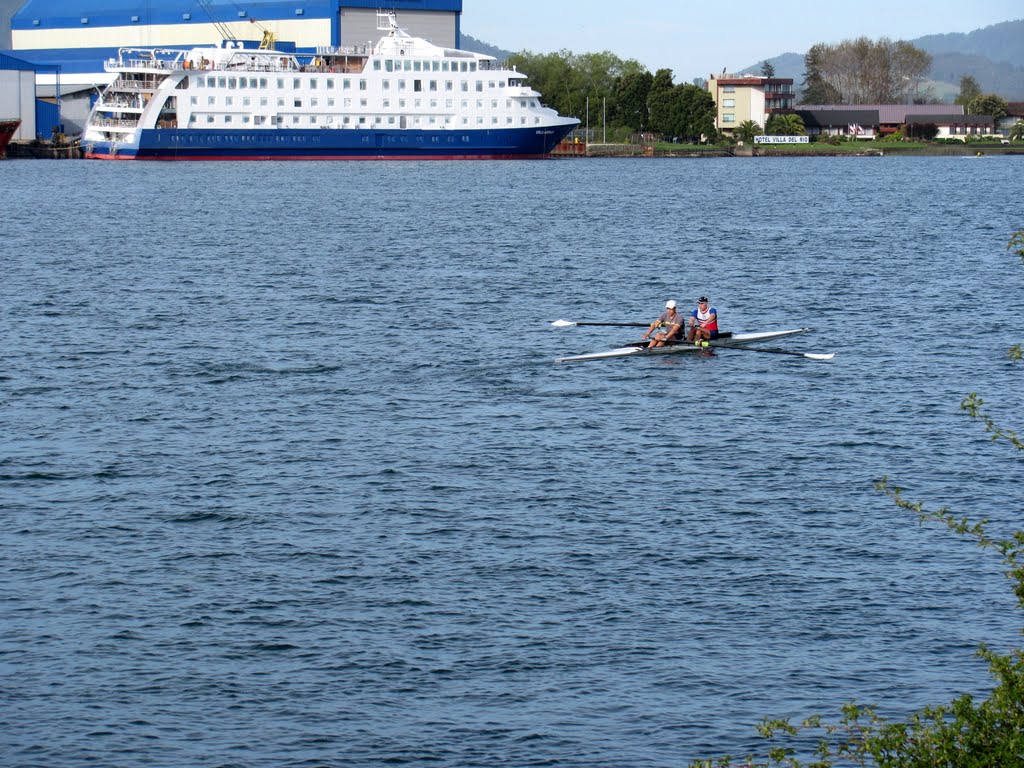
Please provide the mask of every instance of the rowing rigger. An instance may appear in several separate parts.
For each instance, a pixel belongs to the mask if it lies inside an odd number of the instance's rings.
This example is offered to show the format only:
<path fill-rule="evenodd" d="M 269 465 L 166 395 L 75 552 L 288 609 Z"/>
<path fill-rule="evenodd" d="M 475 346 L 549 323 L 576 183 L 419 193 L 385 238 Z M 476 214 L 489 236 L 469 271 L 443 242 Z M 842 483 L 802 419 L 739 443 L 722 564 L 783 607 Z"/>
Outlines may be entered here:
<path fill-rule="evenodd" d="M 787 329 L 786 330 L 750 333 L 721 333 L 719 337 L 699 346 L 692 343 L 683 342 L 649 349 L 647 341 L 641 341 L 607 351 L 557 358 L 555 362 L 559 363 L 580 362 L 618 357 L 668 355 L 705 350 L 711 348 L 729 348 L 738 350 L 798 356 L 814 360 L 831 360 L 835 353 L 822 354 L 806 353 L 779 349 L 754 347 L 749 345 L 770 341 L 808 332 L 811 328 Z M 561 328 L 570 325 L 584 325 L 584 323 L 572 323 L 568 321 L 556 321 L 551 324 Z"/>

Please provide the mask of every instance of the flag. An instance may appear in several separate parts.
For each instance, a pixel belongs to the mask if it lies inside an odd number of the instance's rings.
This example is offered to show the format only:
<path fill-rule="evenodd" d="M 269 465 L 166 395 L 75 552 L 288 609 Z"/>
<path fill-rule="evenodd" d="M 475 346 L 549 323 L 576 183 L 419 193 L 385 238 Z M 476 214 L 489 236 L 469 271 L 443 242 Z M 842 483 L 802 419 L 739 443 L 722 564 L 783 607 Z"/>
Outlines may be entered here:
<path fill-rule="evenodd" d="M 859 135 L 862 130 L 861 126 L 852 123 L 848 125 L 848 133 L 851 135 Z"/>

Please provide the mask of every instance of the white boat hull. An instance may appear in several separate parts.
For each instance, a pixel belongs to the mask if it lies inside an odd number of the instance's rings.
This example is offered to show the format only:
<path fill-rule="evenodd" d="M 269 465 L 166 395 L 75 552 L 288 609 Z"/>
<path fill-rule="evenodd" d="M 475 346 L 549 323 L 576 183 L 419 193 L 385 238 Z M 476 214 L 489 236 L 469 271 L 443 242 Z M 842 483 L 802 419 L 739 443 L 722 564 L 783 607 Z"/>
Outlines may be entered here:
<path fill-rule="evenodd" d="M 736 333 L 709 341 L 705 347 L 685 342 L 649 349 L 641 341 L 631 345 L 605 351 L 557 358 L 555 362 L 562 363 L 579 362 L 629 356 L 653 356 L 677 354 L 699 351 L 703 349 L 719 347 L 740 347 L 767 341 L 771 341 L 810 331 L 810 327 L 786 330 L 750 333 Z"/>

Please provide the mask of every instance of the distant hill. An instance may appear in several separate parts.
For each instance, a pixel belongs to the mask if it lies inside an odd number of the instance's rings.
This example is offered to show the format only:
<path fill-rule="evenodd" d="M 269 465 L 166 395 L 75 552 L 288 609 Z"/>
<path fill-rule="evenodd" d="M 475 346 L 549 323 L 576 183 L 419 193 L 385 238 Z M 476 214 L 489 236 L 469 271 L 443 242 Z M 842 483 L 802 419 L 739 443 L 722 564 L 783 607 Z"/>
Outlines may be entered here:
<path fill-rule="evenodd" d="M 965 75 L 973 76 L 984 92 L 997 94 L 1010 101 L 1024 101 L 1024 19 L 1000 23 L 970 32 L 926 36 L 908 41 L 934 56 L 929 82 L 923 85 L 931 88 L 935 98 L 945 101 L 952 101 L 958 93 L 960 78 Z M 803 54 L 785 53 L 767 60 L 775 66 L 776 76 L 793 78 L 798 91 L 804 76 Z M 733 72 L 761 73 L 761 62 L 758 62 Z"/>
<path fill-rule="evenodd" d="M 504 61 L 511 56 L 513 52 L 507 51 L 479 40 L 463 33 L 461 36 L 461 49 L 464 50 L 493 56 L 500 61 Z"/>

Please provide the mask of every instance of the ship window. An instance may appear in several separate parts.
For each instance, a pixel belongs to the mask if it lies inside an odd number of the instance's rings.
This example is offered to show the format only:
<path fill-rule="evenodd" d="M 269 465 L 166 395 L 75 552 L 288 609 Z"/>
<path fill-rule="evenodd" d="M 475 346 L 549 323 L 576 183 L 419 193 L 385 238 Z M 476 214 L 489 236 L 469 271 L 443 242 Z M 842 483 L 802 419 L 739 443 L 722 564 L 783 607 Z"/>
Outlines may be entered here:
<path fill-rule="evenodd" d="M 285 103 L 284 97 L 283 99 L 279 97 L 277 100 L 277 106 L 280 107 L 284 107 Z"/>
<path fill-rule="evenodd" d="M 239 78 L 239 88 L 243 89 L 247 88 L 247 79 L 245 78 Z"/>
<path fill-rule="evenodd" d="M 483 109 L 483 101 L 481 100 L 477 100 L 476 103 L 476 107 L 479 111 Z"/>
<path fill-rule="evenodd" d="M 316 108 L 314 107 L 318 107 L 318 99 L 316 98 L 311 98 L 310 101 L 310 106 Z"/>
<path fill-rule="evenodd" d="M 440 62 L 436 61 L 432 61 L 434 62 L 431 62 L 431 71 L 436 72 L 440 70 Z"/>
<path fill-rule="evenodd" d="M 404 99 L 400 99 L 399 102 L 399 108 L 401 109 L 405 109 L 407 104 L 406 100 Z"/>
<path fill-rule="evenodd" d="M 496 125 L 498 124 L 498 120 L 497 116 L 493 116 L 492 119 L 492 125 Z"/>
<path fill-rule="evenodd" d="M 229 96 L 226 96 L 224 102 L 226 107 L 227 106 L 233 106 L 233 97 Z"/>
<path fill-rule="evenodd" d="M 207 123 L 211 125 L 214 121 L 214 116 L 212 115 L 207 115 Z"/>
<path fill-rule="evenodd" d="M 222 88 L 222 89 L 226 87 L 226 78 L 222 77 L 218 77 L 218 87 Z"/>
<path fill-rule="evenodd" d="M 469 65 L 469 71 L 472 72 L 476 72 L 477 70 L 477 63 L 475 62 L 470 62 Z"/>
<path fill-rule="evenodd" d="M 421 70 L 421 61 L 417 60 L 413 62 L 413 71 L 418 72 L 422 71 Z"/>
<path fill-rule="evenodd" d="M 310 88 L 314 90 L 318 88 L 318 82 L 317 78 L 312 78 L 310 81 Z"/>
<path fill-rule="evenodd" d="M 332 78 L 328 78 L 326 81 L 326 88 L 329 90 L 333 90 L 335 87 L 335 80 Z"/>
<path fill-rule="evenodd" d="M 246 115 L 242 117 L 242 122 L 246 124 L 250 123 L 250 116 Z"/>
<path fill-rule="evenodd" d="M 325 119 L 327 124 L 332 124 L 333 122 L 333 117 L 331 116 L 327 116 Z"/>
<path fill-rule="evenodd" d="M 389 59 L 385 61 L 385 70 L 388 72 L 392 72 L 394 69 L 394 61 Z"/>
<path fill-rule="evenodd" d="M 446 72 L 450 71 L 449 70 L 449 62 L 447 61 L 442 61 L 441 64 L 441 71 Z"/>
<path fill-rule="evenodd" d="M 414 102 L 414 106 L 417 110 L 421 107 L 421 100 L 419 99 L 415 99 Z"/>
<path fill-rule="evenodd" d="M 343 101 L 343 107 L 346 108 L 350 108 L 351 106 L 351 99 L 346 97 Z"/>
<path fill-rule="evenodd" d="M 197 119 L 197 115 L 193 114 L 189 116 L 189 123 L 192 124 L 196 123 Z"/>
<path fill-rule="evenodd" d="M 276 81 L 276 86 L 279 90 L 284 88 L 284 79 L 282 78 L 277 78 Z"/>
<path fill-rule="evenodd" d="M 208 106 L 215 106 L 216 104 L 216 97 L 214 96 L 209 96 L 208 99 Z"/>
<path fill-rule="evenodd" d="M 448 91 L 453 91 L 453 85 L 454 87 L 453 81 L 449 80 L 448 79 L 445 83 L 445 90 Z"/>
<path fill-rule="evenodd" d="M 198 105 L 198 97 L 196 96 L 192 96 L 190 100 L 191 105 L 194 106 Z"/>
<path fill-rule="evenodd" d="M 492 100 L 491 103 L 491 108 L 493 109 L 497 109 L 498 105 L 498 104 L 497 100 Z"/>
<path fill-rule="evenodd" d="M 367 80 L 365 79 L 360 79 L 359 82 L 359 90 L 362 91 L 366 91 L 367 89 Z"/>
<path fill-rule="evenodd" d="M 506 124 L 511 125 L 513 122 L 513 118 L 510 116 L 506 118 Z"/>
<path fill-rule="evenodd" d="M 406 87 L 406 81 L 403 79 L 399 79 L 398 82 L 398 89 L 401 93 L 401 91 L 405 91 Z"/>
<path fill-rule="evenodd" d="M 534 120 L 535 124 L 537 124 L 539 125 L 541 121 L 540 118 L 541 117 L 535 117 Z"/>
<path fill-rule="evenodd" d="M 384 79 L 382 82 L 382 90 L 385 91 L 389 91 L 390 89 L 390 80 Z"/>
<path fill-rule="evenodd" d="M 429 81 L 429 90 L 432 92 L 436 92 L 438 89 L 438 84 L 436 80 L 433 80 Z"/>
<path fill-rule="evenodd" d="M 466 100 L 462 100 L 461 103 L 461 109 L 463 110 L 467 110 L 468 108 L 468 101 Z"/>
<path fill-rule="evenodd" d="M 350 90 L 351 88 L 351 82 L 350 80 L 346 78 L 347 79 L 343 79 L 343 90 Z"/>
<path fill-rule="evenodd" d="M 375 59 L 373 63 L 373 67 L 374 71 L 380 71 L 381 69 L 381 62 L 379 59 Z"/>
<path fill-rule="evenodd" d="M 316 117 L 315 115 L 310 117 L 310 124 L 317 124 L 317 115 Z"/>
<path fill-rule="evenodd" d="M 483 125 L 483 118 L 482 116 L 478 116 L 477 119 L 477 124 L 479 125 Z"/>
<path fill-rule="evenodd" d="M 389 116 L 388 119 L 388 124 L 390 125 L 394 125 L 395 123 L 395 117 L 393 116 Z"/>
<path fill-rule="evenodd" d="M 411 71 L 411 62 L 410 60 L 406 60 L 402 62 L 404 71 Z"/>
<path fill-rule="evenodd" d="M 260 106 L 267 106 L 268 104 L 268 98 L 266 97 L 261 97 L 260 100 Z"/>
<path fill-rule="evenodd" d="M 346 117 L 343 117 L 343 123 L 344 125 L 348 125 L 350 123 L 350 119 L 348 116 L 344 116 Z"/>
<path fill-rule="evenodd" d="M 435 99 L 431 99 L 430 102 L 430 106 L 433 110 L 437 108 L 437 100 Z"/>
<path fill-rule="evenodd" d="M 335 107 L 335 99 L 333 98 L 328 98 L 327 101 L 327 105 L 330 109 Z"/>
<path fill-rule="evenodd" d="M 527 119 L 524 115 L 521 119 L 521 123 L 522 125 L 526 125 L 527 121 Z"/>
<path fill-rule="evenodd" d="M 494 89 L 495 87 L 495 81 L 488 81 L 488 88 L 490 89 Z"/>
<path fill-rule="evenodd" d="M 364 108 L 367 107 L 367 99 L 363 98 L 364 99 L 360 99 L 360 107 Z"/>
<path fill-rule="evenodd" d="M 429 124 L 433 125 L 437 123 L 436 117 L 432 116 L 429 119 Z"/>
<path fill-rule="evenodd" d="M 385 110 L 390 108 L 390 100 L 386 99 L 382 101 L 382 106 Z"/>
<path fill-rule="evenodd" d="M 233 122 L 232 121 L 232 116 L 230 115 L 225 115 L 224 120 L 225 124 Z"/>
<path fill-rule="evenodd" d="M 482 92 L 483 90 L 483 81 L 477 80 L 475 86 L 476 91 L 478 92 Z"/>
<path fill-rule="evenodd" d="M 414 92 L 422 92 L 422 81 L 418 79 L 413 80 Z"/>
<path fill-rule="evenodd" d="M 294 98 L 293 106 L 296 108 L 301 108 L 302 106 L 302 100 L 298 98 L 296 98 L 295 100 Z"/>
<path fill-rule="evenodd" d="M 293 117 L 292 115 L 292 123 L 297 125 L 300 121 L 300 117 L 298 115 L 294 115 Z"/>
<path fill-rule="evenodd" d="M 452 99 L 448 99 L 445 101 L 445 105 L 446 109 L 452 109 L 454 105 L 454 101 Z"/>
<path fill-rule="evenodd" d="M 293 81 L 292 88 L 297 90 L 301 88 L 301 80 L 298 78 L 293 78 Z"/>
<path fill-rule="evenodd" d="M 255 78 L 250 78 L 249 81 L 249 88 L 253 89 L 257 88 L 257 79 Z"/>
<path fill-rule="evenodd" d="M 466 92 L 468 92 L 469 88 L 469 86 L 468 81 L 463 80 L 460 84 L 461 88 L 461 91 Z"/>
<path fill-rule="evenodd" d="M 380 116 L 376 116 L 375 119 L 375 124 L 382 124 L 382 119 Z"/>

